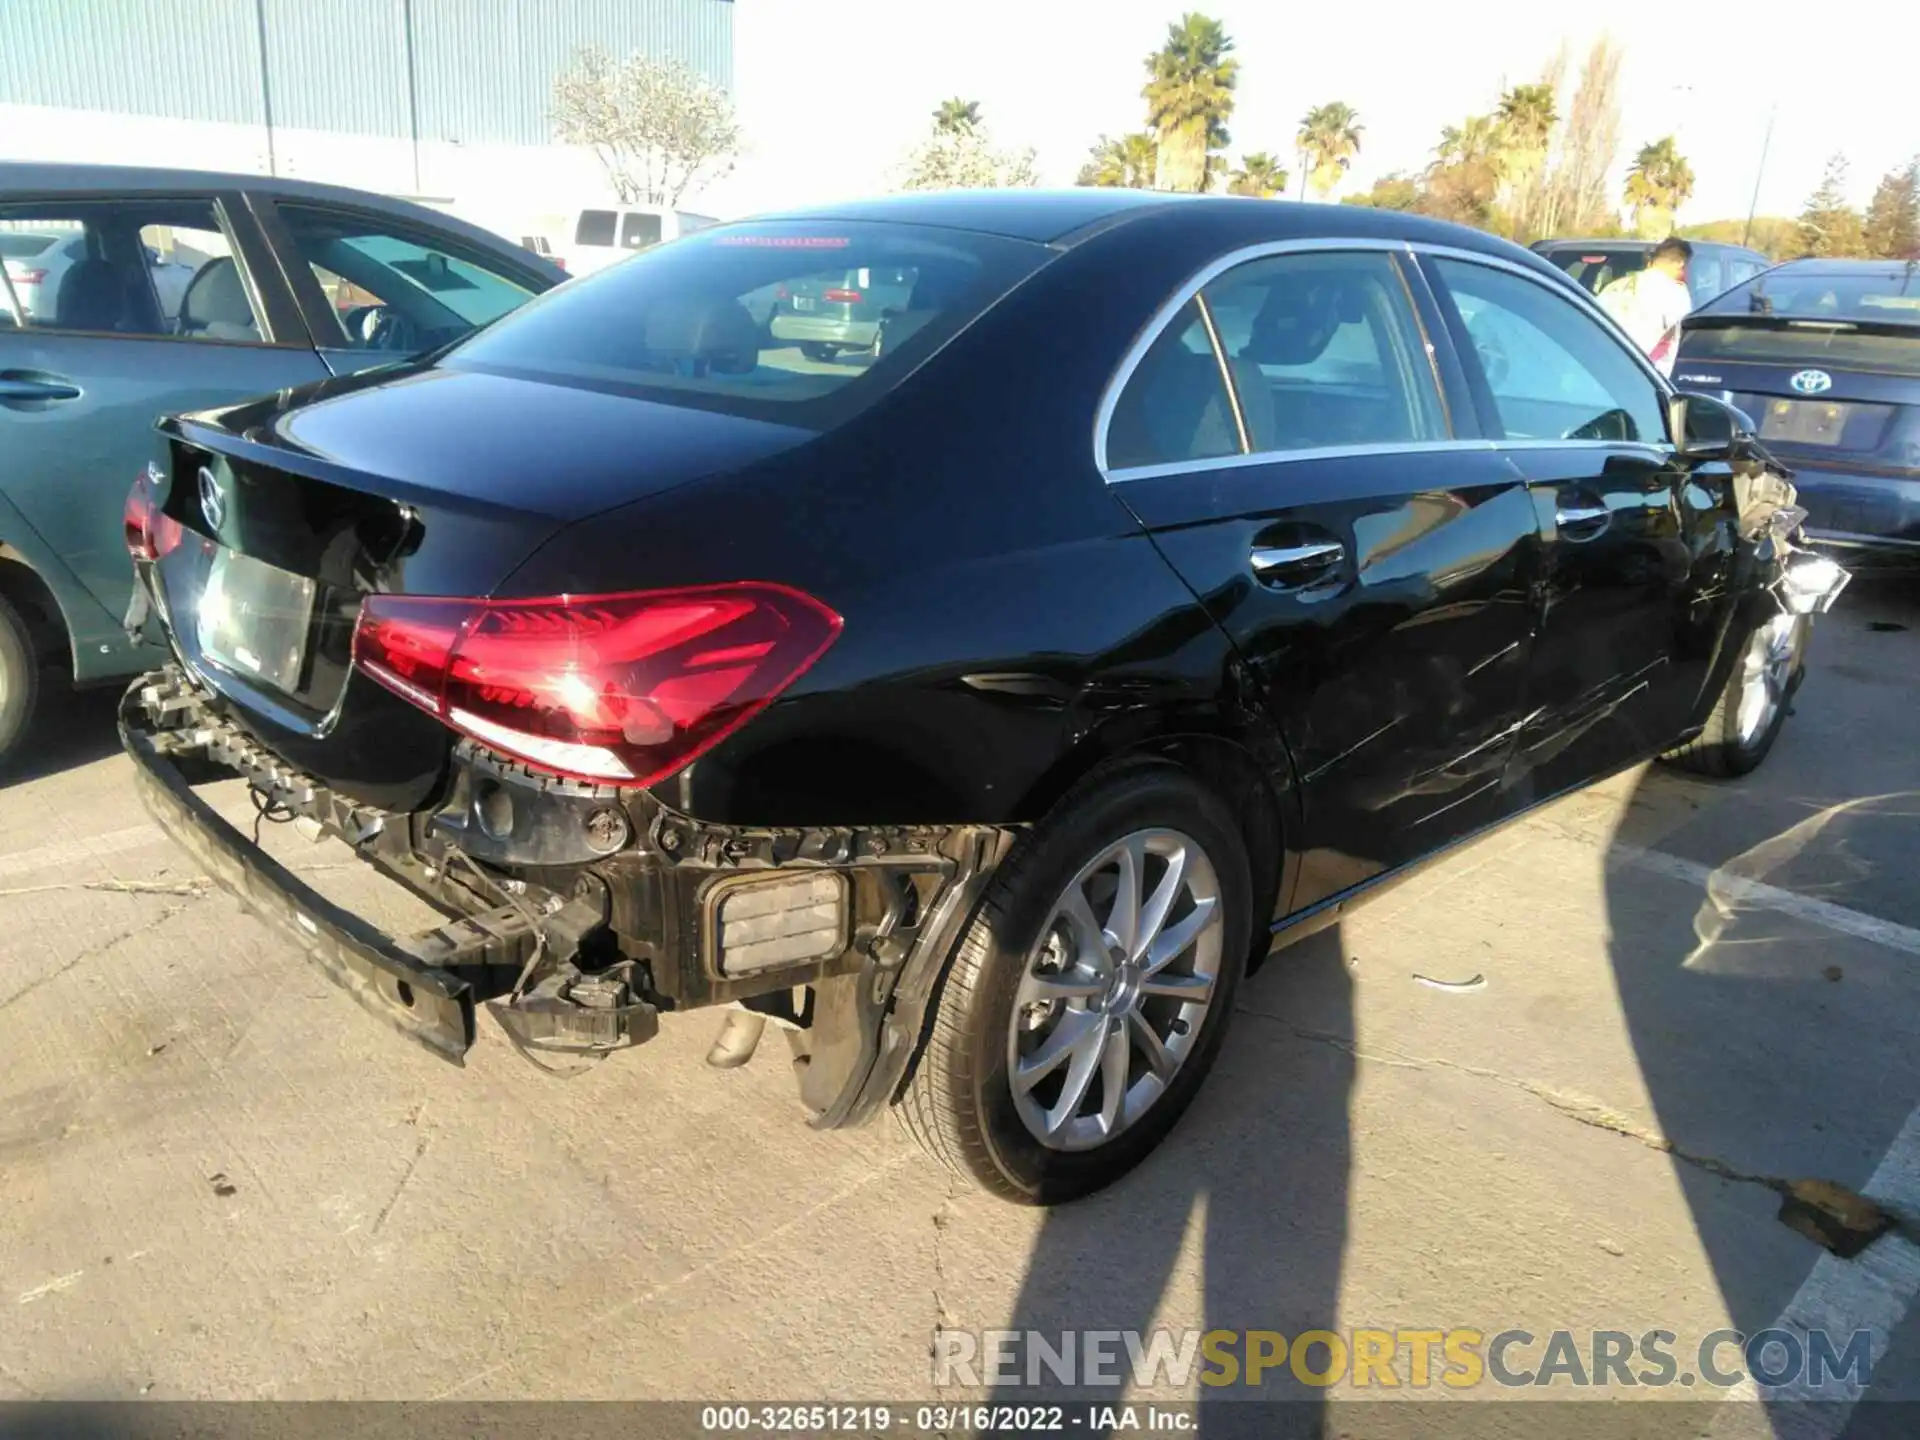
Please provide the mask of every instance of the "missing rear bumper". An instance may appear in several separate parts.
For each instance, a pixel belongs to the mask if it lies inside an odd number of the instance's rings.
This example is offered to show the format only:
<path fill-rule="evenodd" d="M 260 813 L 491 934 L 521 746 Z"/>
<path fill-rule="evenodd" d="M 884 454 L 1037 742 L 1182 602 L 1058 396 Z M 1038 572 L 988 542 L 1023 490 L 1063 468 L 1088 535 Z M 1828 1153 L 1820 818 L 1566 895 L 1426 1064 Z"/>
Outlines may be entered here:
<path fill-rule="evenodd" d="M 544 1055 L 592 1059 L 654 1038 L 661 1012 L 744 1004 L 766 1014 L 789 998 L 803 1013 L 802 1099 L 820 1129 L 859 1123 L 893 1099 L 924 1031 L 928 1003 L 953 942 L 1018 830 L 978 825 L 753 828 L 701 822 L 643 793 L 574 795 L 455 750 L 455 792 L 464 766 L 491 783 L 516 786 L 515 807 L 542 822 L 512 829 L 515 853 L 477 858 L 467 850 L 468 829 L 445 823 L 445 808 L 409 814 L 374 809 L 283 763 L 174 667 L 137 680 L 121 702 L 120 731 L 144 802 L 164 829 L 220 884 L 294 943 L 372 1015 L 456 1064 L 475 1040 L 475 1009 L 484 1002 L 516 1047 L 545 1069 Z M 315 892 L 194 792 L 197 783 L 242 778 L 265 814 L 298 820 L 309 836 L 331 836 L 449 917 L 435 928 L 405 937 L 386 933 Z M 629 833 L 623 848 L 589 865 L 553 864 L 552 833 L 575 822 L 583 807 L 617 806 Z"/>
<path fill-rule="evenodd" d="M 589 972 L 576 963 L 605 924 L 604 905 L 507 884 L 467 861 L 460 884 L 444 852 L 433 865 L 401 844 L 408 818 L 372 812 L 331 793 L 314 779 L 289 770 L 216 714 L 177 676 L 162 671 L 135 683 L 120 703 L 119 729 L 143 802 L 164 831 L 241 903 L 292 941 L 364 1009 L 441 1057 L 459 1064 L 475 1039 L 475 1004 L 503 994 L 506 1002 L 489 1006 L 519 1049 L 572 1055 L 593 1054 L 644 1042 L 657 1034 L 657 1011 L 642 995 L 644 972 L 616 957 Z M 231 824 L 194 791 L 194 782 L 214 776 L 242 777 L 266 806 L 293 815 L 337 839 L 450 915 L 443 924 L 411 935 L 394 937 L 327 900 Z"/>
<path fill-rule="evenodd" d="M 250 911 L 295 942 L 336 983 L 365 1009 L 443 1058 L 459 1064 L 474 1038 L 474 1001 L 469 983 L 406 952 L 389 936 L 327 900 L 252 843 L 193 791 L 161 732 L 151 728 L 138 683 L 121 703 L 119 735 L 134 764 L 136 785 L 144 804 L 162 829 Z"/>

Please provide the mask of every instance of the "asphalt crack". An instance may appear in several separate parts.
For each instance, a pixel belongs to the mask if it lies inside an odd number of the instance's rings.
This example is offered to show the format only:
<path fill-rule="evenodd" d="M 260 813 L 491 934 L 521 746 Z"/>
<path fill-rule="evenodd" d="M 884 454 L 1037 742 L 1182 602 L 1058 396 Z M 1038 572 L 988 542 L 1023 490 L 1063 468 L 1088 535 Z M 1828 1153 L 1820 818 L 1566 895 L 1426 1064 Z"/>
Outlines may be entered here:
<path fill-rule="evenodd" d="M 186 909 L 185 903 L 165 907 L 158 916 L 142 924 L 131 927 L 93 946 L 81 951 L 53 970 L 39 977 L 0 1001 L 0 1010 L 4 1010 L 68 973 L 86 961 L 97 957 L 134 937 L 163 924 Z"/>
<path fill-rule="evenodd" d="M 431 1134 L 422 1128 L 414 1150 L 392 1194 L 379 1212 L 370 1230 L 370 1234 L 377 1235 L 384 1226 L 415 1174 L 431 1143 Z M 426 1101 L 421 1101 L 410 1113 L 405 1123 L 410 1127 L 420 1128 L 420 1118 L 426 1107 Z"/>
<path fill-rule="evenodd" d="M 1843 1258 L 1851 1258 L 1879 1235 L 1891 1231 L 1920 1244 L 1920 1215 L 1892 1210 L 1850 1188 L 1830 1181 L 1767 1175 L 1740 1168 L 1719 1157 L 1689 1149 L 1658 1130 L 1640 1124 L 1591 1097 L 1570 1093 L 1528 1078 L 1441 1057 L 1415 1055 L 1395 1050 L 1362 1050 L 1356 1041 L 1337 1034 L 1303 1027 L 1271 1013 L 1241 1005 L 1240 1011 L 1278 1025 L 1299 1039 L 1337 1049 L 1361 1061 L 1403 1069 L 1452 1072 L 1500 1084 L 1542 1102 L 1571 1121 L 1632 1141 L 1727 1182 L 1761 1187 L 1781 1196 L 1781 1221 Z"/>
<path fill-rule="evenodd" d="M 937 1356 L 940 1337 L 950 1328 L 952 1319 L 945 1302 L 943 1290 L 946 1279 L 944 1252 L 944 1236 L 954 1217 L 955 1186 L 953 1181 L 949 1179 L 947 1192 L 940 1205 L 931 1216 L 934 1232 L 932 1255 L 933 1281 L 931 1290 L 934 1312 L 933 1332 L 929 1350 L 930 1356 Z"/>

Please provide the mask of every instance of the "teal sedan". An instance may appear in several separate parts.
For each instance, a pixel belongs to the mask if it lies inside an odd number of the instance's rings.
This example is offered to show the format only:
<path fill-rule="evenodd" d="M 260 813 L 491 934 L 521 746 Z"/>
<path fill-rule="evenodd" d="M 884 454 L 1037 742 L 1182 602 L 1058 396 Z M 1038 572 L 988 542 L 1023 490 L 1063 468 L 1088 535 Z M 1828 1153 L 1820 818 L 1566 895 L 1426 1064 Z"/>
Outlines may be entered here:
<path fill-rule="evenodd" d="M 152 453 L 154 420 L 405 359 L 454 341 L 567 279 L 561 268 L 487 231 L 425 207 L 350 189 L 257 176 L 121 167 L 0 163 L 0 769 L 31 744 L 36 707 L 49 684 L 113 682 L 154 664 L 158 653 L 125 627 L 133 579 L 123 506 Z"/>

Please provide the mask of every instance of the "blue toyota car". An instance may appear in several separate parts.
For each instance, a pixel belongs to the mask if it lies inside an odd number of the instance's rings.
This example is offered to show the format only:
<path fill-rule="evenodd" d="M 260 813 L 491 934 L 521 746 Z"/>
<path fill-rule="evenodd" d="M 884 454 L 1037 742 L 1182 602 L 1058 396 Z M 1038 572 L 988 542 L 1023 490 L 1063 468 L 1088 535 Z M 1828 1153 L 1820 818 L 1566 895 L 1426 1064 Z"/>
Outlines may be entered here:
<path fill-rule="evenodd" d="M 1673 375 L 1677 387 L 1716 396 L 1747 412 L 1767 447 L 1793 467 L 1809 538 L 1846 553 L 1849 565 L 1920 564 L 1920 261 L 1804 260 L 1781 265 L 1721 295 L 1686 319 Z"/>

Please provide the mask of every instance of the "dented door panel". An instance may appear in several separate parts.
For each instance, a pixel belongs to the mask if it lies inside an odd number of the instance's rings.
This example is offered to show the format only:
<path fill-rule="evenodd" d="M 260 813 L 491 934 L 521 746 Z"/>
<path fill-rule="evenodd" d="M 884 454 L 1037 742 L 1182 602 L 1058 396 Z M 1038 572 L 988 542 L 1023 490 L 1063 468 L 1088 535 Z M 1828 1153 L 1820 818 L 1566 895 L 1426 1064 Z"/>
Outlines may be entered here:
<path fill-rule="evenodd" d="M 1301 785 L 1306 826 L 1296 909 L 1356 884 L 1511 812 L 1502 781 L 1521 713 L 1530 649 L 1532 588 L 1540 561 L 1539 529 L 1525 485 L 1513 468 L 1484 445 L 1461 443 L 1412 448 L 1398 453 L 1296 458 L 1202 472 L 1131 480 L 1115 486 L 1235 645 L 1291 748 Z M 1302 582 L 1258 573 L 1249 559 L 1262 550 L 1290 553 L 1324 545 L 1339 547 L 1325 571 Z"/>

